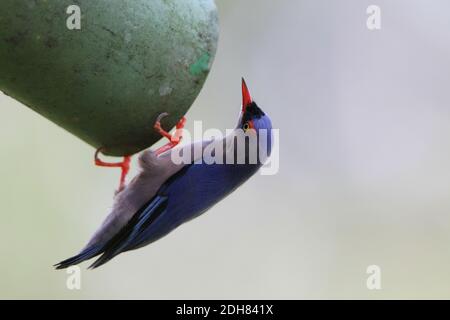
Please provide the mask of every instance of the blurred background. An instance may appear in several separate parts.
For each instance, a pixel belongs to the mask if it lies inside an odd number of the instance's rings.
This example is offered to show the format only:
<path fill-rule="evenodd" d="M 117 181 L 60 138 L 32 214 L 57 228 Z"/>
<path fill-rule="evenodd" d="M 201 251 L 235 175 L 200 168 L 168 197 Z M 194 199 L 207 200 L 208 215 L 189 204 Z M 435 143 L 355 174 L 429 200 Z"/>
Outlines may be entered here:
<path fill-rule="evenodd" d="M 340 0 L 217 0 L 221 18 L 221 36 L 219 50 L 210 76 L 202 92 L 188 114 L 188 130 L 195 120 L 204 120 L 204 126 L 225 129 L 234 125 L 241 100 L 240 77 L 245 76 L 255 99 L 280 130 L 280 172 L 274 176 L 257 175 L 232 195 L 201 217 L 183 226 L 163 239 L 143 249 L 121 255 L 100 269 L 90 272 L 82 265 L 82 289 L 71 291 L 66 288 L 67 273 L 53 270 L 53 264 L 78 252 L 107 214 L 120 172 L 94 167 L 92 148 L 7 96 L 0 95 L 0 298 L 123 299 L 139 298 L 158 299 L 222 299 L 397 298 L 450 298 L 450 71 L 449 2 L 445 0 Z M 366 8 L 373 3 L 381 8 L 381 30 L 371 32 L 366 26 Z M 369 291 L 366 286 L 368 265 L 380 265 L 382 290 Z"/>

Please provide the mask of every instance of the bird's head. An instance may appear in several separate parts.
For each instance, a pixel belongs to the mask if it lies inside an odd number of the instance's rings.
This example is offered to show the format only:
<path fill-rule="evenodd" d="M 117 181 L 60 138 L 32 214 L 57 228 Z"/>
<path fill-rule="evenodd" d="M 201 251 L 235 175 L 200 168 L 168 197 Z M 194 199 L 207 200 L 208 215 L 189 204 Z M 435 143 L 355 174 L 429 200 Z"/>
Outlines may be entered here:
<path fill-rule="evenodd" d="M 258 133 L 259 130 L 264 129 L 270 131 L 272 128 L 271 120 L 258 106 L 253 100 L 251 96 L 248 88 L 244 79 L 242 79 L 242 93 L 243 101 L 241 113 L 239 120 L 238 127 L 246 132 L 253 129 Z"/>
<path fill-rule="evenodd" d="M 272 124 L 270 118 L 258 106 L 251 96 L 248 88 L 244 79 L 242 79 L 242 92 L 243 102 L 238 124 L 237 129 L 242 129 L 248 136 L 256 135 L 257 138 L 258 148 L 265 146 L 267 155 L 271 154 L 273 138 L 272 137 Z M 265 145 L 260 143 L 265 140 Z"/>

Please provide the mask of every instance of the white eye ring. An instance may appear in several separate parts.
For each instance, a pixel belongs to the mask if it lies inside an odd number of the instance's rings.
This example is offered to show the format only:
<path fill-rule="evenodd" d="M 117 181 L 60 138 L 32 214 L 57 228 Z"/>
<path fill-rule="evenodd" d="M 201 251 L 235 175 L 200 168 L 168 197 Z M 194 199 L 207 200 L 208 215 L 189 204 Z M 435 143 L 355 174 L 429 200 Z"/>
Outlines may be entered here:
<path fill-rule="evenodd" d="M 246 122 L 243 126 L 243 128 L 244 132 L 248 131 L 250 128 L 250 126 L 248 122 Z"/>

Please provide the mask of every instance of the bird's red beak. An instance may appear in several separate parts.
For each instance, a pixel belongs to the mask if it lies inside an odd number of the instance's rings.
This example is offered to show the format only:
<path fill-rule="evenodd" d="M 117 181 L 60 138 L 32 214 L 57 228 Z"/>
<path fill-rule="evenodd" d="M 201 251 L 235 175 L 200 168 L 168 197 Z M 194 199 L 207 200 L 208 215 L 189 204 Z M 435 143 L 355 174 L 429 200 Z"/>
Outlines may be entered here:
<path fill-rule="evenodd" d="M 242 111 L 245 112 L 245 110 L 253 101 L 245 81 L 246 80 L 242 79 L 242 96 L 243 98 Z"/>

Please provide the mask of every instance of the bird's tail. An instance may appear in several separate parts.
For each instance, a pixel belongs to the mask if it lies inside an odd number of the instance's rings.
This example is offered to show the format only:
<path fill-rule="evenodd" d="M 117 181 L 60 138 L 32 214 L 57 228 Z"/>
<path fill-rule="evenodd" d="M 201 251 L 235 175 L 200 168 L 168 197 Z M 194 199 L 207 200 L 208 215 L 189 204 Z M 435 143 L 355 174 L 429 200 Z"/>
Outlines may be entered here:
<path fill-rule="evenodd" d="M 166 209 L 168 198 L 164 196 L 155 196 L 151 201 L 140 209 L 133 217 L 114 237 L 103 244 L 100 244 L 89 246 L 81 251 L 78 255 L 63 261 L 55 265 L 55 269 L 64 269 L 70 266 L 79 264 L 80 263 L 102 254 L 88 269 L 94 269 L 99 267 L 107 262 L 122 252 L 129 250 L 128 248 L 133 248 L 137 243 L 138 238 L 162 213 Z"/>
<path fill-rule="evenodd" d="M 87 248 L 83 250 L 77 255 L 74 256 L 59 263 L 53 266 L 57 269 L 64 269 L 74 265 L 76 265 L 80 263 L 90 259 L 102 253 L 102 246 L 93 246 Z"/>

